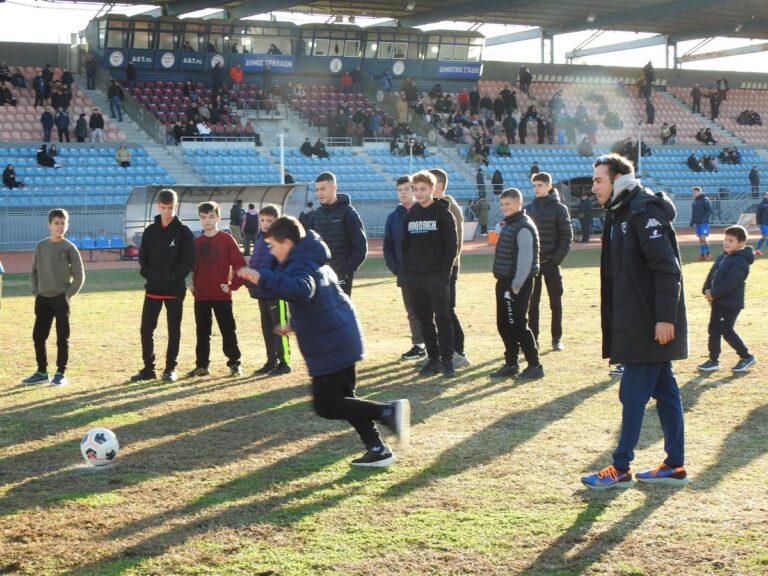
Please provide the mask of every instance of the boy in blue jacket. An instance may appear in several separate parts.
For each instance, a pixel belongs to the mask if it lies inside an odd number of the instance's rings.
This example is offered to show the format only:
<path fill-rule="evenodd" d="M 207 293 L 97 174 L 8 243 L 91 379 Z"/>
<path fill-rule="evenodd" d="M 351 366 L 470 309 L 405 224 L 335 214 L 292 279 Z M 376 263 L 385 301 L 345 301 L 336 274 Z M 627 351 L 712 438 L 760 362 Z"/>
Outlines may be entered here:
<path fill-rule="evenodd" d="M 350 462 L 353 466 L 385 467 L 395 462 L 396 458 L 390 447 L 384 443 L 374 422 L 379 422 L 391 429 L 402 444 L 408 441 L 410 427 L 410 405 L 408 400 L 398 400 L 387 404 L 360 399 L 355 396 L 356 376 L 355 363 L 363 358 L 362 331 L 350 299 L 340 288 L 336 275 L 329 266 L 330 250 L 314 231 L 306 231 L 296 218 L 285 216 L 278 219 L 264 234 L 271 246 L 271 253 L 282 266 L 276 269 L 263 268 L 259 270 L 244 268 L 239 272 L 242 277 L 257 285 L 272 297 L 285 299 L 290 305 L 291 323 L 278 328 L 278 332 L 284 335 L 295 332 L 312 380 L 311 386 L 314 411 L 323 418 L 347 420 L 355 429 L 366 447 L 365 455 Z"/>
<path fill-rule="evenodd" d="M 285 301 L 281 299 L 272 297 L 259 286 L 253 283 L 247 283 L 251 297 L 258 300 L 262 331 L 267 357 L 266 363 L 253 373 L 257 375 L 267 374 L 271 376 L 277 376 L 291 373 L 290 358 L 290 350 L 287 336 L 275 333 L 275 328 L 287 324 L 287 310 Z M 279 216 L 277 208 L 272 205 L 265 205 L 259 211 L 259 226 L 260 232 L 254 242 L 254 247 L 249 263 L 250 268 L 256 270 L 267 269 L 274 270 L 278 264 L 276 258 L 271 255 L 269 243 L 265 240 L 265 233 Z"/>
<path fill-rule="evenodd" d="M 715 261 L 704 283 L 703 292 L 706 299 L 710 302 L 711 312 L 708 330 L 709 336 L 708 348 L 710 358 L 698 367 L 700 371 L 711 372 L 720 370 L 719 359 L 721 348 L 721 336 L 739 354 L 740 360 L 731 368 L 734 373 L 746 372 L 756 361 L 734 329 L 735 322 L 740 312 L 745 306 L 745 283 L 749 273 L 749 268 L 755 259 L 752 246 L 746 246 L 747 232 L 744 227 L 736 225 L 726 229 L 724 235 L 724 252 Z"/>

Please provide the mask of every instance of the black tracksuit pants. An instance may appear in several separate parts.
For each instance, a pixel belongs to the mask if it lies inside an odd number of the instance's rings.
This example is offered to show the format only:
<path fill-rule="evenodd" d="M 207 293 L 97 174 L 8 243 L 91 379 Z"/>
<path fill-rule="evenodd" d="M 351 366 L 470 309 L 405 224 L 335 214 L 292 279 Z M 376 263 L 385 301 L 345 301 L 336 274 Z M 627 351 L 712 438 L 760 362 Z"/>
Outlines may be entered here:
<path fill-rule="evenodd" d="M 459 270 L 459 266 L 454 266 L 452 269 L 449 288 L 450 292 L 450 300 L 451 318 L 454 340 L 454 351 L 462 355 L 464 354 L 464 345 L 465 339 L 462 327 L 455 310 L 456 306 L 456 295 Z"/>
<path fill-rule="evenodd" d="M 170 371 L 176 369 L 180 344 L 184 297 L 185 293 L 180 296 L 168 299 L 158 299 L 145 296 L 142 314 L 140 333 L 141 333 L 142 353 L 145 371 L 155 371 L 154 333 L 162 309 L 165 305 L 168 328 L 168 342 L 166 356 L 165 370 Z"/>
<path fill-rule="evenodd" d="M 539 341 L 539 312 L 542 288 L 542 284 L 545 282 L 549 298 L 551 314 L 551 334 L 553 342 L 561 340 L 562 334 L 562 321 L 563 311 L 562 306 L 563 284 L 559 266 L 550 261 L 541 262 L 539 275 L 535 276 L 529 311 L 529 325 L 537 342 Z"/>
<path fill-rule="evenodd" d="M 454 349 L 454 340 L 450 291 L 450 280 L 442 278 L 436 275 L 411 273 L 406 276 L 406 284 L 414 311 L 422 329 L 422 334 L 428 356 L 431 361 L 441 360 L 444 366 L 451 366 Z"/>
<path fill-rule="evenodd" d="M 746 346 L 734 329 L 735 323 L 741 310 L 721 307 L 714 304 L 711 309 L 710 321 L 708 328 L 709 339 L 708 346 L 710 358 L 713 360 L 718 360 L 721 352 L 721 337 L 731 346 L 742 359 L 750 357 L 750 354 Z"/>
<path fill-rule="evenodd" d="M 260 299 L 258 300 L 260 315 L 262 332 L 267 356 L 267 362 L 272 365 L 283 364 L 290 365 L 290 355 L 289 340 L 287 336 L 281 336 L 273 331 L 278 326 L 288 324 L 287 311 L 287 307 L 285 301 L 277 299 Z"/>
<path fill-rule="evenodd" d="M 208 368 L 210 363 L 210 342 L 212 330 L 212 316 L 215 316 L 222 338 L 223 351 L 228 360 L 227 366 L 239 366 L 241 356 L 236 333 L 236 323 L 233 314 L 232 300 L 213 301 L 213 300 L 200 301 L 195 300 L 194 309 L 196 325 L 196 367 Z"/>
<path fill-rule="evenodd" d="M 356 380 L 356 369 L 354 364 L 335 372 L 320 376 L 313 376 L 311 386 L 314 411 L 323 418 L 345 420 L 356 430 L 365 446 L 369 448 L 384 445 L 374 421 L 380 421 L 386 413 L 391 416 L 391 408 L 386 404 L 360 399 L 355 396 Z"/>
<path fill-rule="evenodd" d="M 53 297 L 37 296 L 35 302 L 35 321 L 33 331 L 33 339 L 37 363 L 39 372 L 46 373 L 48 364 L 46 344 L 54 319 L 56 323 L 57 347 L 57 372 L 65 373 L 68 364 L 70 327 L 69 321 L 70 307 L 65 295 L 61 294 Z"/>
<path fill-rule="evenodd" d="M 534 281 L 531 277 L 523 285 L 519 293 L 515 295 L 511 289 L 511 280 L 497 280 L 496 287 L 497 328 L 505 347 L 505 364 L 509 366 L 518 365 L 518 356 L 521 348 L 529 366 L 537 366 L 539 362 L 539 355 L 534 336 L 527 323 L 527 314 Z"/>

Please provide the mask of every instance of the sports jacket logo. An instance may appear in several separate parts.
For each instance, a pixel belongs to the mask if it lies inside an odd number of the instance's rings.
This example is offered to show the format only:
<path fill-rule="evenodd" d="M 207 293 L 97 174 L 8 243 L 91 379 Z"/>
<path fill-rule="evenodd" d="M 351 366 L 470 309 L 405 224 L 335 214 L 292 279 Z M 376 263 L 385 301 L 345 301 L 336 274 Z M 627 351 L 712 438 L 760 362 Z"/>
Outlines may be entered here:
<path fill-rule="evenodd" d="M 652 239 L 657 239 L 661 237 L 663 237 L 658 229 L 654 229 L 652 233 L 649 238 Z"/>
<path fill-rule="evenodd" d="M 654 218 L 650 218 L 647 222 L 645 228 L 648 229 L 648 228 L 661 227 L 661 223 L 657 220 Z"/>
<path fill-rule="evenodd" d="M 175 238 L 174 238 L 169 245 L 169 247 L 173 247 L 177 246 L 175 244 Z"/>

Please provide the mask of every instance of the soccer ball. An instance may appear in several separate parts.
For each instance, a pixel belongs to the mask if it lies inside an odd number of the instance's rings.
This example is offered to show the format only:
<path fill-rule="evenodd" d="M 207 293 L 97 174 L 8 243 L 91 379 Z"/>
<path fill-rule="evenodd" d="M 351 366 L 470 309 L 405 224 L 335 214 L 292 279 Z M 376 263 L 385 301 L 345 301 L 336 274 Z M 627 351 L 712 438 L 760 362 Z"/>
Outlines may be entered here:
<path fill-rule="evenodd" d="M 118 455 L 119 445 L 116 435 L 111 430 L 104 428 L 93 428 L 86 433 L 81 442 L 81 453 L 86 462 L 95 466 L 100 466 L 112 463 Z"/>

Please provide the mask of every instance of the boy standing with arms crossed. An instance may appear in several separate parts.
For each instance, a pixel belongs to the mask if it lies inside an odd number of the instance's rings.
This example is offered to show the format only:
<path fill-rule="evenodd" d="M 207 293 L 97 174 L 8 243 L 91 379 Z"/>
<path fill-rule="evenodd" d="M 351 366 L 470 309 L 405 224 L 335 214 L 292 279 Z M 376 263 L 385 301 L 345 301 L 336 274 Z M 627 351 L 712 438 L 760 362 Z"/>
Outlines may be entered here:
<path fill-rule="evenodd" d="M 517 188 L 509 188 L 500 194 L 500 208 L 504 223 L 496 246 L 493 271 L 496 282 L 497 328 L 505 346 L 505 364 L 490 375 L 494 378 L 509 378 L 519 373 L 518 356 L 521 347 L 528 364 L 519 379 L 533 380 L 544 377 L 543 368 L 540 364 L 538 351 L 533 333 L 528 326 L 526 317 L 533 288 L 533 282 L 539 270 L 539 239 L 535 224 L 522 209 L 522 194 Z"/>
<path fill-rule="evenodd" d="M 385 467 L 395 462 L 396 458 L 390 447 L 384 443 L 374 422 L 379 422 L 389 427 L 403 444 L 407 442 L 410 430 L 410 405 L 407 399 L 386 404 L 358 399 L 355 394 L 356 380 L 356 363 L 363 358 L 362 331 L 350 299 L 339 286 L 336 275 L 329 265 L 330 251 L 314 230 L 306 231 L 296 218 L 285 216 L 276 221 L 265 234 L 270 243 L 273 256 L 283 265 L 279 268 L 255 270 L 247 268 L 240 271 L 240 275 L 257 285 L 276 298 L 283 298 L 290 304 L 291 324 L 279 327 L 279 332 L 285 335 L 295 332 L 312 381 L 313 409 L 322 418 L 347 420 L 355 429 L 366 447 L 365 455 L 350 462 L 353 466 Z"/>
<path fill-rule="evenodd" d="M 50 384 L 54 386 L 63 386 L 68 384 L 65 374 L 68 362 L 70 326 L 69 319 L 71 298 L 78 293 L 84 282 L 85 276 L 81 257 L 77 247 L 64 237 L 68 227 L 68 214 L 66 210 L 59 208 L 50 211 L 48 215 L 48 225 L 50 237 L 38 243 L 33 260 L 31 276 L 32 291 L 35 296 L 35 322 L 33 330 L 33 336 L 37 365 L 37 372 L 23 380 L 23 384 L 35 384 L 49 381 L 46 343 L 54 318 L 56 322 L 57 346 L 57 370 Z"/>
<path fill-rule="evenodd" d="M 186 291 L 185 279 L 195 266 L 194 236 L 190 230 L 177 216 L 178 200 L 176 192 L 171 189 L 162 189 L 157 196 L 157 208 L 159 213 L 143 234 L 139 253 L 140 273 L 146 280 L 140 332 L 144 367 L 129 379 L 133 382 L 156 379 L 154 343 L 154 333 L 161 310 L 165 306 L 168 325 L 168 342 L 165 367 L 161 380 L 172 383 L 177 377 L 175 369 L 180 345 L 183 304 Z"/>
<path fill-rule="evenodd" d="M 746 246 L 747 232 L 744 227 L 736 225 L 726 229 L 724 235 L 724 252 L 715 261 L 704 283 L 703 293 L 711 306 L 710 322 L 708 327 L 709 339 L 709 360 L 698 366 L 699 371 L 710 372 L 720 370 L 719 357 L 721 350 L 720 336 L 739 354 L 740 360 L 732 367 L 733 372 L 745 372 L 757 361 L 733 328 L 740 312 L 745 306 L 745 283 L 749 273 L 749 267 L 754 261 L 755 257 L 751 246 Z"/>
<path fill-rule="evenodd" d="M 251 297 L 258 300 L 262 331 L 267 357 L 267 362 L 253 373 L 257 375 L 269 374 L 271 376 L 277 376 L 291 373 L 290 358 L 290 350 L 287 336 L 276 333 L 275 329 L 282 325 L 288 324 L 286 304 L 284 300 L 271 297 L 265 290 L 256 284 L 248 282 L 248 286 Z M 259 210 L 259 225 L 261 232 L 255 241 L 253 251 L 248 265 L 251 269 L 258 270 L 268 269 L 273 270 L 277 268 L 278 262 L 270 252 L 270 247 L 265 237 L 266 232 L 279 216 L 277 208 L 271 205 L 266 205 Z"/>
<path fill-rule="evenodd" d="M 235 239 L 230 235 L 219 230 L 218 225 L 221 219 L 219 203 L 211 201 L 199 204 L 198 211 L 203 234 L 195 238 L 194 245 L 196 254 L 190 290 L 194 296 L 194 307 L 196 326 L 196 368 L 188 373 L 188 377 L 209 376 L 210 352 L 210 339 L 212 328 L 212 314 L 215 315 L 222 337 L 223 351 L 228 360 L 227 364 L 232 377 L 241 376 L 240 360 L 241 356 L 236 335 L 236 324 L 232 308 L 232 291 L 237 290 L 242 284 L 242 280 L 234 273 L 245 265 L 245 260 Z"/>

